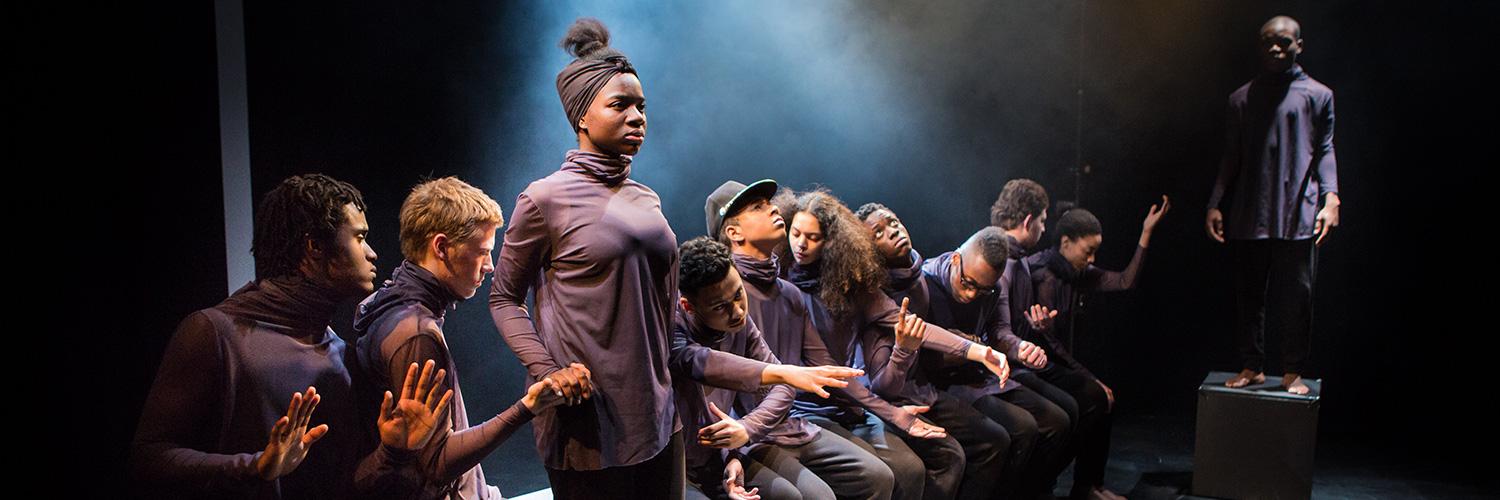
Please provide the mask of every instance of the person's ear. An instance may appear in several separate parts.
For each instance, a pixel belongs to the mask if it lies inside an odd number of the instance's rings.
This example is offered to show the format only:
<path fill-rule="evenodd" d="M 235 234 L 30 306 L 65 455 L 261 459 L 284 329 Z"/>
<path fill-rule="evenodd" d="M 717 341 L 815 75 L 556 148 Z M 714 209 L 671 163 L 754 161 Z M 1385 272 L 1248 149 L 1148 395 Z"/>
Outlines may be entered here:
<path fill-rule="evenodd" d="M 722 230 L 725 238 L 734 243 L 742 243 L 745 239 L 740 227 L 737 225 L 725 225 Z"/>
<path fill-rule="evenodd" d="M 694 312 L 691 302 L 684 296 L 679 296 L 679 305 L 686 311 L 690 313 Z"/>

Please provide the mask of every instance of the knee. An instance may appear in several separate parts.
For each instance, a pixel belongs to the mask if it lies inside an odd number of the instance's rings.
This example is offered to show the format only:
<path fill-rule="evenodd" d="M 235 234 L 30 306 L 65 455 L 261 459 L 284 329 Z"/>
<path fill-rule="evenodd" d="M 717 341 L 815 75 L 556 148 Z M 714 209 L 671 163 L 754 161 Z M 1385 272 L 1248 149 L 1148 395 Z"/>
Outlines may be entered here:
<path fill-rule="evenodd" d="M 1034 415 L 1041 438 L 1051 440 L 1067 434 L 1074 424 L 1073 420 L 1067 412 L 1055 405 L 1044 405 L 1038 413 Z"/>
<path fill-rule="evenodd" d="M 883 498 L 891 496 L 896 484 L 896 476 L 891 467 L 881 460 L 870 457 L 872 460 L 863 461 L 862 468 L 866 474 L 863 479 L 868 486 L 870 494 L 868 498 Z"/>
<path fill-rule="evenodd" d="M 1037 441 L 1039 434 L 1039 430 L 1037 421 L 1030 413 L 1020 412 L 1007 427 L 1011 439 L 1012 445 L 1024 449 L 1028 449 Z"/>

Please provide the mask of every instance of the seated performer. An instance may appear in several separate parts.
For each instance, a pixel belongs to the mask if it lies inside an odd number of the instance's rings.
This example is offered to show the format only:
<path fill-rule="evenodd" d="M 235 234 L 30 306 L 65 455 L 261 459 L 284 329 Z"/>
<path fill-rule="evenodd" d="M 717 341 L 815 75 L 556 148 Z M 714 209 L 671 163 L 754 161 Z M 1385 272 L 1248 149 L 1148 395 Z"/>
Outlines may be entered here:
<path fill-rule="evenodd" d="M 745 447 L 770 441 L 772 432 L 788 417 L 796 390 L 786 385 L 765 385 L 750 391 L 740 383 L 738 389 L 714 387 L 714 381 L 760 381 L 764 372 L 781 372 L 774 378 L 817 377 L 851 377 L 860 374 L 859 370 L 838 366 L 808 367 L 781 365 L 762 338 L 759 330 L 748 315 L 744 288 L 726 247 L 706 237 L 698 237 L 680 246 L 679 290 L 682 294 L 675 320 L 671 366 L 679 413 L 687 429 L 696 429 L 695 438 L 686 445 L 688 498 L 754 498 L 758 494 L 767 499 L 802 498 L 794 478 L 784 478 L 756 462 L 742 458 Z M 708 356 L 706 350 L 734 355 L 751 362 L 724 362 L 722 357 Z M 725 412 L 741 415 L 738 420 Z"/>
<path fill-rule="evenodd" d="M 876 435 L 875 425 L 891 425 L 912 435 L 941 438 L 942 430 L 875 396 L 861 381 L 851 380 L 846 388 L 830 390 L 832 398 L 800 393 L 789 418 L 769 433 L 775 445 L 754 444 L 747 454 L 784 478 L 793 481 L 804 498 L 855 498 L 890 499 L 895 484 L 906 484 L 905 492 L 921 484 L 925 474 L 918 458 L 908 453 L 903 455 L 886 443 L 883 431 Z M 786 224 L 778 207 L 770 202 L 778 187 L 773 180 L 760 180 L 748 186 L 732 180 L 724 183 L 705 200 L 707 231 L 729 246 L 748 300 L 749 313 L 776 357 L 786 364 L 819 365 L 836 364 L 811 320 L 804 292 L 780 276 L 776 250 L 787 242 Z M 857 427 L 879 437 L 872 442 L 858 437 L 846 429 L 825 430 L 806 419 L 831 415 L 834 420 L 862 423 Z"/>
<path fill-rule="evenodd" d="M 887 293 L 895 300 L 910 299 L 911 312 L 927 319 L 932 324 L 967 334 L 1003 353 L 1022 367 L 1012 373 L 1043 367 L 1047 361 L 1041 348 L 1011 333 L 1009 309 L 1002 276 L 1007 257 L 1007 246 L 999 229 L 986 228 L 974 234 L 958 249 L 923 261 L 912 245 L 906 227 L 893 211 L 881 204 L 867 204 L 857 213 L 871 230 L 877 251 L 881 254 L 889 274 Z M 1068 459 L 1066 441 L 1071 421 L 1062 408 L 1014 380 L 1002 382 L 979 364 L 968 363 L 945 367 L 942 358 L 923 354 L 913 375 L 948 391 L 936 394 L 940 400 L 950 400 L 979 418 L 988 418 L 1008 432 L 1011 450 L 1000 485 L 1001 490 L 1021 498 L 1035 498 L 1050 495 L 1053 483 Z M 930 413 L 926 414 L 955 435 L 954 426 Z"/>
<path fill-rule="evenodd" d="M 879 394 L 899 394 L 916 359 L 915 345 L 982 363 L 1004 379 L 1010 371 L 1005 358 L 988 347 L 964 339 L 944 329 L 923 324 L 918 318 L 908 317 L 880 289 L 885 274 L 865 228 L 846 206 L 827 192 L 813 190 L 788 201 L 782 210 L 793 215 L 788 235 L 790 255 L 796 262 L 788 271 L 789 279 L 805 292 L 813 323 L 836 360 L 866 370 L 872 389 Z M 826 428 L 860 433 L 867 441 L 884 439 L 897 452 L 904 448 L 921 458 L 924 481 L 911 488 L 923 488 L 931 498 L 952 498 L 958 493 L 965 466 L 964 450 L 954 438 L 928 439 L 896 429 L 878 429 L 879 422 L 836 421 L 827 416 L 808 418 Z M 925 412 L 928 408 L 909 406 L 913 413 Z M 887 432 L 898 439 L 884 438 Z"/>
<path fill-rule="evenodd" d="M 1071 394 L 1077 401 L 1082 420 L 1075 436 L 1078 454 L 1073 491 L 1074 497 L 1093 497 L 1114 498 L 1119 496 L 1103 488 L 1104 472 L 1108 457 L 1112 410 L 1115 399 L 1113 391 L 1071 355 L 1067 347 L 1056 335 L 1057 331 L 1067 330 L 1073 319 L 1071 313 L 1080 293 L 1092 291 L 1119 291 L 1133 288 L 1143 264 L 1152 231 L 1170 207 L 1169 200 L 1163 195 L 1163 204 L 1151 206 L 1145 219 L 1134 257 L 1123 272 L 1106 271 L 1092 265 L 1102 239 L 1102 230 L 1098 220 L 1089 211 L 1079 208 L 1066 211 L 1058 218 L 1059 246 L 1028 257 L 1027 264 L 1031 272 L 1038 305 L 1059 312 L 1050 329 L 1034 330 L 1037 337 L 1031 340 L 1044 347 L 1049 360 L 1047 368 L 1037 372 L 1041 377 Z"/>

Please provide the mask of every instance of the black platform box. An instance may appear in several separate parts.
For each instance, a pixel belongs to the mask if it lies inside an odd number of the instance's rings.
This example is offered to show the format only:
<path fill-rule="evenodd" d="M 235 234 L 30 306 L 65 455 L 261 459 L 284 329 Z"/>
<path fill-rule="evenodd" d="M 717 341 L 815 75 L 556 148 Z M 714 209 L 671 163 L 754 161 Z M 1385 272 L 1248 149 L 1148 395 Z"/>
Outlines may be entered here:
<path fill-rule="evenodd" d="M 1321 380 L 1303 379 L 1312 391 L 1306 396 L 1287 393 L 1281 386 L 1279 377 L 1268 377 L 1265 383 L 1238 389 L 1226 388 L 1223 383 L 1236 374 L 1227 372 L 1211 372 L 1205 379 L 1198 392 L 1193 480 L 1193 494 L 1199 496 L 1240 499 L 1305 499 L 1311 496 Z"/>

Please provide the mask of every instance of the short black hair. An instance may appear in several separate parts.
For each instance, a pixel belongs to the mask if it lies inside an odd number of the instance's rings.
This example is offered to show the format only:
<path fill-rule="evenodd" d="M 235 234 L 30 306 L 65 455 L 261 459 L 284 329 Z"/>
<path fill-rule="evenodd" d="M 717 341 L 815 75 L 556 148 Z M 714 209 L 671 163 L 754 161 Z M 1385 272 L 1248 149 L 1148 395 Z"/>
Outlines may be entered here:
<path fill-rule="evenodd" d="M 864 221 L 868 218 L 868 216 L 878 211 L 883 210 L 893 213 L 888 207 L 876 202 L 870 202 L 859 207 L 855 214 L 859 220 Z"/>
<path fill-rule="evenodd" d="M 1102 227 L 1098 219 L 1088 210 L 1081 208 L 1073 208 L 1066 211 L 1060 216 L 1056 227 L 1060 235 L 1074 240 L 1084 237 L 1102 234 Z"/>
<path fill-rule="evenodd" d="M 1009 241 L 1003 230 L 994 226 L 988 226 L 978 231 L 966 241 L 965 246 L 973 245 L 981 254 L 986 262 L 995 269 L 1000 270 L 1005 269 L 1009 252 Z"/>
<path fill-rule="evenodd" d="M 723 244 L 706 236 L 700 236 L 683 243 L 679 249 L 679 274 L 678 285 L 679 291 L 685 295 L 695 295 L 704 288 L 717 284 L 726 278 L 730 270 L 734 265 L 729 248 Z"/>
<path fill-rule="evenodd" d="M 341 225 L 347 222 L 343 207 L 352 204 L 363 213 L 366 209 L 361 193 L 352 185 L 322 174 L 306 174 L 287 178 L 263 197 L 255 213 L 252 246 L 257 280 L 290 275 L 296 273 L 305 254 L 305 241 L 310 239 L 324 248 L 331 247 L 336 233 Z"/>
<path fill-rule="evenodd" d="M 1050 203 L 1049 197 L 1045 189 L 1038 183 L 1029 179 L 1015 179 L 1006 183 L 990 210 L 990 224 L 1007 230 L 1016 228 L 1028 216 L 1039 217 L 1047 208 Z"/>

